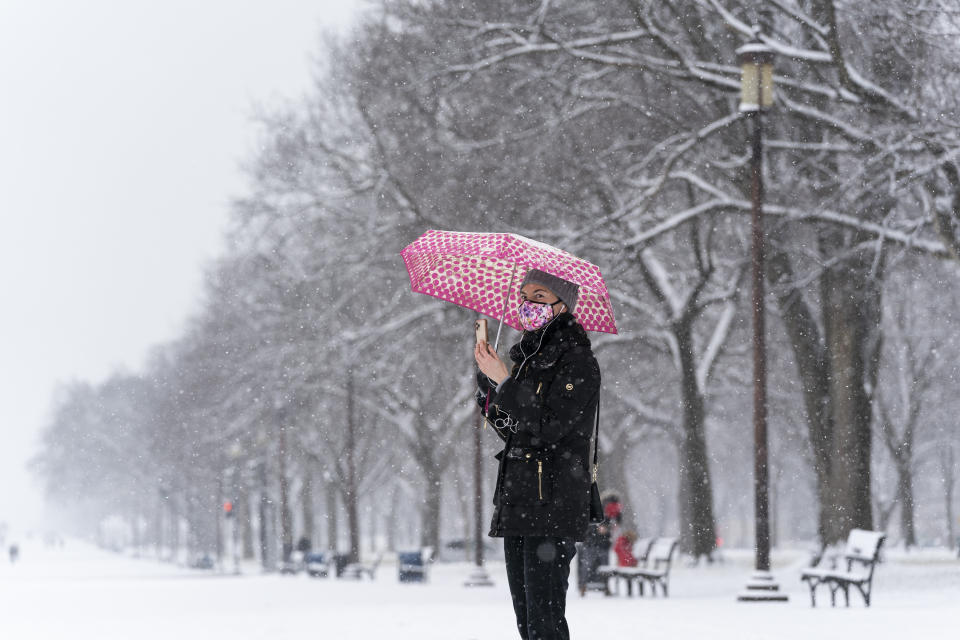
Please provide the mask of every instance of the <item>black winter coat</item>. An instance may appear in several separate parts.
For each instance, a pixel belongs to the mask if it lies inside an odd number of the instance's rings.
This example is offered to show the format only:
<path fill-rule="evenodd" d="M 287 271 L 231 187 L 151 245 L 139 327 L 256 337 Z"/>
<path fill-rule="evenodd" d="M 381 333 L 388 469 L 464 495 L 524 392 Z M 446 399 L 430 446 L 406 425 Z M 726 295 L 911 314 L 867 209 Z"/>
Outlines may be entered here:
<path fill-rule="evenodd" d="M 514 363 L 511 376 L 497 393 L 483 374 L 479 374 L 480 390 L 476 398 L 481 409 L 488 405 L 488 422 L 505 442 L 505 447 L 496 457 L 499 462 L 490 537 L 546 535 L 583 540 L 588 527 L 591 474 L 590 442 L 592 436 L 600 386 L 600 370 L 585 331 L 569 312 L 558 315 L 547 327 L 536 332 L 525 332 L 520 342 L 511 348 L 510 357 Z"/>

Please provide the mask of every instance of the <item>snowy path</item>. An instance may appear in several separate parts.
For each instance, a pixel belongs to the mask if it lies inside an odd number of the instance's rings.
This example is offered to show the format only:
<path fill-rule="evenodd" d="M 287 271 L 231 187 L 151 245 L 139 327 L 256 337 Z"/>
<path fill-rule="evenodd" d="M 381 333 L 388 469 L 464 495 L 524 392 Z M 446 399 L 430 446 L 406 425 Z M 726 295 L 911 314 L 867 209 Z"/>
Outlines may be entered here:
<path fill-rule="evenodd" d="M 515 636 L 502 564 L 490 566 L 497 585 L 491 589 L 467 589 L 460 585 L 470 569 L 466 564 L 437 565 L 428 585 L 399 585 L 392 565 L 383 565 L 376 582 L 348 583 L 332 580 L 259 575 L 217 576 L 104 552 L 73 542 L 65 550 L 49 551 L 26 544 L 20 564 L 0 563 L 0 637 L 4 640 L 64 639 L 183 640 L 210 638 L 289 640 L 311 638 L 443 640 L 512 640 Z M 850 609 L 810 608 L 805 587 L 797 580 L 796 555 L 781 559 L 774 572 L 793 599 L 786 605 L 739 604 L 734 600 L 749 570 L 748 557 L 741 555 L 719 567 L 676 569 L 671 599 L 606 598 L 596 593 L 582 599 L 571 589 L 567 611 L 574 640 L 651 638 L 736 640 L 865 638 L 934 640 L 956 638 L 960 612 L 960 563 L 945 556 L 896 556 L 877 570 L 875 606 L 865 610 L 858 598 Z"/>

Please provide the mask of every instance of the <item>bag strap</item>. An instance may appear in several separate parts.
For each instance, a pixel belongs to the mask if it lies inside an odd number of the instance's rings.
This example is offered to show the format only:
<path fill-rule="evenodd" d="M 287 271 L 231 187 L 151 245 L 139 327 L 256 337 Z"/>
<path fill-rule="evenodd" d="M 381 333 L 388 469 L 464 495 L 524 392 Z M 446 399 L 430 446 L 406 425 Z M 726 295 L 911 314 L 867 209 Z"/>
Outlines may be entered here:
<path fill-rule="evenodd" d="M 594 452 L 592 478 L 593 482 L 596 482 L 598 469 L 598 455 L 599 433 L 600 394 L 598 390 L 597 397 L 597 405 L 595 421 Z"/>

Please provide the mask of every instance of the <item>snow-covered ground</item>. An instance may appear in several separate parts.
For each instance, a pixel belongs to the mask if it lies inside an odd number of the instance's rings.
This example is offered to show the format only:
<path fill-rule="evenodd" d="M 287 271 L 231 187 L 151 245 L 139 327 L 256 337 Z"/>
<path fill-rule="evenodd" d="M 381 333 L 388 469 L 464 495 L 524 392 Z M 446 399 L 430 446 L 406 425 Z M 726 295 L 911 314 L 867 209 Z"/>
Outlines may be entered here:
<path fill-rule="evenodd" d="M 502 564 L 490 565 L 495 588 L 466 588 L 461 585 L 471 569 L 468 564 L 441 564 L 434 567 L 428 585 L 398 584 L 395 565 L 384 562 L 373 583 L 272 575 L 223 576 L 102 551 L 79 542 L 69 542 L 63 550 L 48 550 L 38 543 L 24 543 L 20 562 L 13 566 L 0 557 L 0 640 L 66 639 L 183 640 L 202 638 L 285 640 L 308 639 L 510 640 L 516 636 Z M 856 594 L 850 609 L 811 608 L 805 586 L 797 579 L 803 553 L 776 554 L 774 572 L 792 599 L 786 604 L 745 604 L 734 601 L 750 572 L 750 553 L 728 553 L 725 563 L 709 567 L 675 567 L 670 599 L 607 597 L 593 593 L 582 599 L 572 586 L 568 601 L 568 616 L 574 640 L 653 638 L 731 640 L 770 639 L 827 640 L 845 638 L 935 640 L 960 637 L 960 561 L 943 552 L 905 554 L 892 551 L 876 575 L 874 605 L 866 610 Z"/>

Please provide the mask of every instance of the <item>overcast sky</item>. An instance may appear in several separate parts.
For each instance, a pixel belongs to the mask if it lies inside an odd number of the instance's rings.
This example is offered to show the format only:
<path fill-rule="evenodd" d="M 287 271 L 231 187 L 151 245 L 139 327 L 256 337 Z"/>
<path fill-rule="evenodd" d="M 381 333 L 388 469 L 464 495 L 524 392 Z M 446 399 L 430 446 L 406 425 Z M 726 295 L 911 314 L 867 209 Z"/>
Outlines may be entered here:
<path fill-rule="evenodd" d="M 199 301 L 203 264 L 220 253 L 229 198 L 244 191 L 240 165 L 256 141 L 257 129 L 251 116 L 255 104 L 267 106 L 300 96 L 307 89 L 322 30 L 346 30 L 362 0 L 62 0 L 2 0 L 0 4 L 0 315 L 0 518 L 20 527 L 36 526 L 42 517 L 41 492 L 25 469 L 48 415 L 55 383 L 79 378 L 97 383 L 117 368 L 140 370 L 149 347 L 176 337 Z"/>

